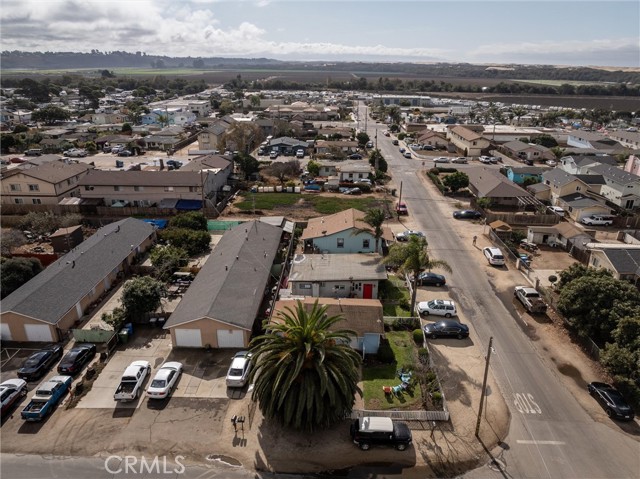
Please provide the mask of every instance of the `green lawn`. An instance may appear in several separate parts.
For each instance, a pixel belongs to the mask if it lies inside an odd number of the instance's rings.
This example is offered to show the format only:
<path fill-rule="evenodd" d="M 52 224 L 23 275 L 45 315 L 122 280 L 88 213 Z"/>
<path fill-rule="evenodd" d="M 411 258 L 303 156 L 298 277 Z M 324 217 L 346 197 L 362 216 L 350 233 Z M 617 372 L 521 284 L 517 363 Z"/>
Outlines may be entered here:
<path fill-rule="evenodd" d="M 408 309 L 404 309 L 398 304 L 389 304 L 388 300 L 396 303 L 401 301 L 406 303 L 410 302 L 410 297 L 409 292 L 403 280 L 394 275 L 390 275 L 388 280 L 382 282 L 380 286 L 380 291 L 379 295 L 383 303 L 383 312 L 384 316 L 392 316 L 409 317 L 410 315 Z"/>
<path fill-rule="evenodd" d="M 386 332 L 387 338 L 395 355 L 395 361 L 391 364 L 363 367 L 363 389 L 365 409 L 385 410 L 390 409 L 418 409 L 422 407 L 422 398 L 420 388 L 417 384 L 411 393 L 406 392 L 399 397 L 384 394 L 383 386 L 395 386 L 401 383 L 396 371 L 401 367 L 410 365 L 415 369 L 417 362 L 417 346 L 412 338 L 411 332 L 407 331 Z"/>
<path fill-rule="evenodd" d="M 291 206 L 302 200 L 311 204 L 318 214 L 333 214 L 351 208 L 355 208 L 365 211 L 370 208 L 382 205 L 379 199 L 367 197 L 363 198 L 324 196 L 316 194 L 270 193 L 245 194 L 242 201 L 235 203 L 235 206 L 244 211 L 251 211 L 254 207 L 253 198 L 255 198 L 255 210 L 271 210 L 280 206 Z"/>
<path fill-rule="evenodd" d="M 382 205 L 381 201 L 375 198 L 369 197 L 360 198 L 348 197 L 343 198 L 341 197 L 315 195 L 305 199 L 307 199 L 312 203 L 316 211 L 321 214 L 333 214 L 351 208 L 362 210 L 362 211 Z"/>

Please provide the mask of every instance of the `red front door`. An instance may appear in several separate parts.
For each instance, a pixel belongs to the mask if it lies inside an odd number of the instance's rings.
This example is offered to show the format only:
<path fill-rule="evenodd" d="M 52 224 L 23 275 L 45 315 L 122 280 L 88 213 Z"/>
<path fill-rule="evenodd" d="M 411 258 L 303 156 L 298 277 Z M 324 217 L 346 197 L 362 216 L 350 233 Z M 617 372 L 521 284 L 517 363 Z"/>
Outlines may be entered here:
<path fill-rule="evenodd" d="M 363 284 L 363 299 L 372 299 L 373 289 L 373 285 L 371 284 Z"/>

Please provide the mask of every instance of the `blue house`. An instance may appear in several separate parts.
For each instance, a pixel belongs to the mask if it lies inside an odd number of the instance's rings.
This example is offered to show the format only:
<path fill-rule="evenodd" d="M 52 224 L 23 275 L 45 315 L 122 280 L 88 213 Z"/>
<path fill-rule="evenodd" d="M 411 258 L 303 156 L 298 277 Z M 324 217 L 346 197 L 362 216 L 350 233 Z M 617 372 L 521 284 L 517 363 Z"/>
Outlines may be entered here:
<path fill-rule="evenodd" d="M 387 247 L 387 241 L 392 241 L 392 235 L 388 228 L 383 228 L 383 236 L 379 241 L 376 250 L 376 241 L 371 227 L 364 222 L 365 213 L 353 208 L 334 214 L 310 219 L 300 238 L 304 241 L 304 250 L 308 253 L 322 253 L 341 254 L 382 252 Z"/>
<path fill-rule="evenodd" d="M 543 167 L 537 167 L 533 166 L 527 167 L 516 167 L 506 166 L 505 169 L 505 173 L 508 179 L 517 184 L 522 185 L 527 179 L 532 178 L 536 180 L 536 182 L 542 182 L 542 174 L 550 168 Z"/>

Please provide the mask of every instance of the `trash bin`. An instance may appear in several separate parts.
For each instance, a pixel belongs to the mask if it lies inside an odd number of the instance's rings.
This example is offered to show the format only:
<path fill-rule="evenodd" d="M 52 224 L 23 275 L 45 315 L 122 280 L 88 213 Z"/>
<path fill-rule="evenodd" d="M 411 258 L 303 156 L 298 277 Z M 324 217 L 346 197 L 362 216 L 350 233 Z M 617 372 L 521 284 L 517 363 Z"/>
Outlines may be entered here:
<path fill-rule="evenodd" d="M 396 189 L 392 189 L 391 192 L 392 196 L 394 196 L 395 198 L 396 194 Z"/>
<path fill-rule="evenodd" d="M 132 336 L 133 334 L 133 327 L 132 323 L 128 323 L 124 325 L 124 329 L 126 329 L 129 336 Z"/>
<path fill-rule="evenodd" d="M 124 162 L 121 160 L 116 160 L 116 168 L 123 168 L 124 166 Z"/>
<path fill-rule="evenodd" d="M 128 342 L 129 335 L 127 329 L 125 329 L 123 328 L 118 334 L 118 338 L 120 343 L 125 344 Z"/>

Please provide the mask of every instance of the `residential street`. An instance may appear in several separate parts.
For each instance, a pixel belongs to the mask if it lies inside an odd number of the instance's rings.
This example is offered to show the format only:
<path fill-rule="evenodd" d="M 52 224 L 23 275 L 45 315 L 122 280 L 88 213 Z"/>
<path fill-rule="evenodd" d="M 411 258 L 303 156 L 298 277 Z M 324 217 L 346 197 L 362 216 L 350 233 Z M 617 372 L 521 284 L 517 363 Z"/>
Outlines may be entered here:
<path fill-rule="evenodd" d="M 464 477 L 570 478 L 637 477 L 640 466 L 639 428 L 635 422 L 624 426 L 606 419 L 601 423 L 595 421 L 581 406 L 559 377 L 561 373 L 552 367 L 554 353 L 542 350 L 535 335 L 527 335 L 511 306 L 512 287 L 525 279 L 510 265 L 506 268 L 489 268 L 480 251 L 469 251 L 474 233 L 472 224 L 460 234 L 451 226 L 451 200 L 444 199 L 421 172 L 421 160 L 405 159 L 382 132 L 387 126 L 369 121 L 368 132 L 372 139 L 378 129 L 378 147 L 388 162 L 397 188 L 402 181 L 402 199 L 409 207 L 411 226 L 424 232 L 428 240 L 430 253 L 437 258 L 446 260 L 453 269 L 449 282 L 451 294 L 479 336 L 481 349 L 486 351 L 490 336 L 494 338 L 490 372 L 495 376 L 512 416 L 509 433 L 495 453 L 501 467 L 484 467 L 469 473 Z M 479 246 L 489 245 L 487 237 L 479 237 Z M 480 434 L 483 438 L 491 424 L 486 424 Z M 582 382 L 590 382 L 595 378 L 579 377 Z M 487 401 L 492 402 L 492 395 L 487 395 Z M 366 113 L 361 105 L 360 116 Z M 422 170 L 433 165 L 429 162 Z"/>

